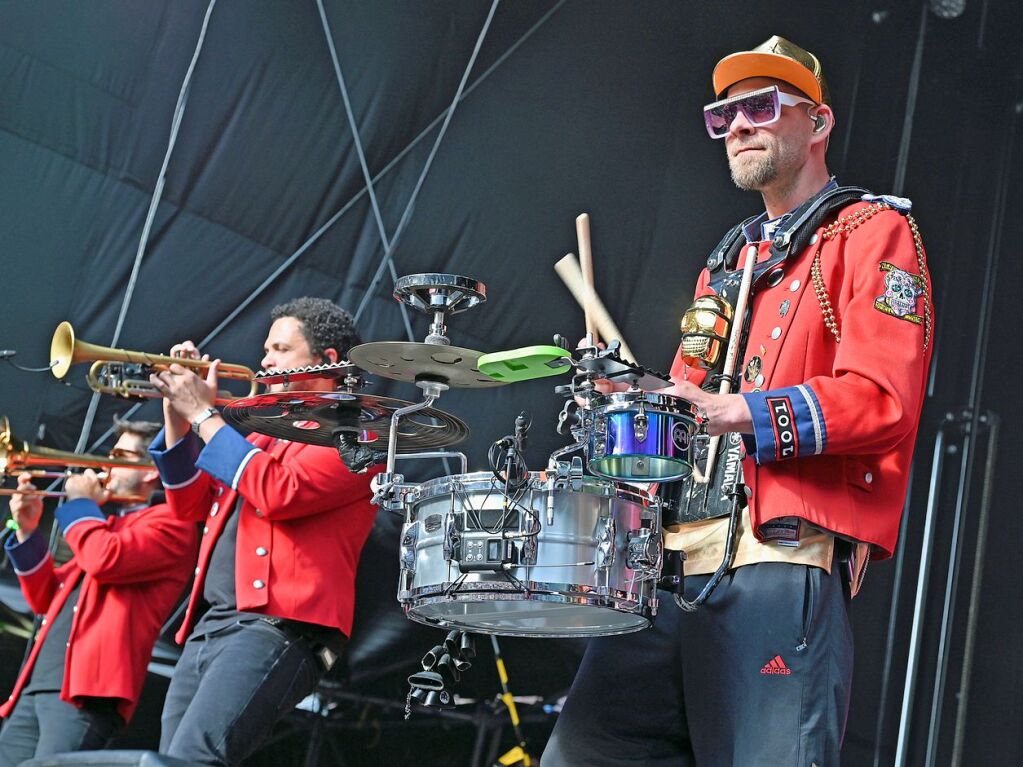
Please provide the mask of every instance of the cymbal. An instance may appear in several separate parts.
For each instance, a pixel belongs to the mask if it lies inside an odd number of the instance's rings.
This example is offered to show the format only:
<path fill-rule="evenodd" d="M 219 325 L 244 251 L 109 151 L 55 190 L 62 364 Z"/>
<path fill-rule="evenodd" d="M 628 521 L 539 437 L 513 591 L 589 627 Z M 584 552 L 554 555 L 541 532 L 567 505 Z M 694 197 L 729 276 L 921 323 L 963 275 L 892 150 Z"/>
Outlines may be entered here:
<path fill-rule="evenodd" d="M 352 348 L 349 353 L 351 361 L 360 368 L 375 375 L 413 383 L 423 380 L 438 381 L 454 388 L 483 388 L 500 386 L 507 382 L 496 380 L 478 371 L 478 360 L 485 353 L 469 349 L 449 345 L 418 342 L 371 342 Z"/>
<path fill-rule="evenodd" d="M 291 441 L 324 446 L 335 446 L 335 432 L 358 431 L 358 441 L 381 450 L 387 450 L 391 417 L 395 410 L 414 404 L 399 399 L 342 391 L 330 392 L 282 392 L 258 395 L 232 401 L 222 409 L 225 420 L 242 428 Z M 432 407 L 411 413 L 399 420 L 397 449 L 404 452 L 442 448 L 459 443 L 469 435 L 469 427 L 457 417 Z"/>

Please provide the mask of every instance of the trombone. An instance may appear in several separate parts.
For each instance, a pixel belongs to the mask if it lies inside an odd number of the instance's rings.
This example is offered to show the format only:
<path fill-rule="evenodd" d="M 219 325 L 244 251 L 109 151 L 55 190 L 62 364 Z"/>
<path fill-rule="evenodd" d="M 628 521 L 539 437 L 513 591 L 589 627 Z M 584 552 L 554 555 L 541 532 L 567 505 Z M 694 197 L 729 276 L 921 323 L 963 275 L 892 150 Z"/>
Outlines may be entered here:
<path fill-rule="evenodd" d="M 73 364 L 89 361 L 93 362 L 86 379 L 89 386 L 95 392 L 129 398 L 161 398 L 161 393 L 147 380 L 150 373 L 166 370 L 173 364 L 200 370 L 207 370 L 212 362 L 95 345 L 76 338 L 72 325 L 65 320 L 58 325 L 52 338 L 50 347 L 51 371 L 56 378 L 63 379 Z M 253 371 L 244 365 L 221 363 L 218 370 L 219 377 L 250 382 L 250 391 L 246 396 L 254 396 L 259 386 Z M 222 405 L 239 398 L 226 391 L 220 391 L 214 404 Z"/>
<path fill-rule="evenodd" d="M 13 476 L 27 470 L 33 477 L 58 478 L 69 476 L 68 468 L 85 468 L 98 469 L 125 468 L 143 470 L 155 468 L 151 461 L 126 461 L 93 454 L 83 454 L 31 445 L 13 435 L 7 416 L 0 416 L 0 475 Z M 20 491 L 13 488 L 0 488 L 0 496 L 10 496 L 18 493 L 29 496 L 58 498 L 67 496 L 65 492 L 33 489 Z M 126 503 L 146 501 L 143 496 L 111 497 L 111 501 Z M 65 471 L 55 471 L 31 467 L 56 467 L 65 466 Z M 101 480 L 106 481 L 106 472 L 100 471 Z"/>

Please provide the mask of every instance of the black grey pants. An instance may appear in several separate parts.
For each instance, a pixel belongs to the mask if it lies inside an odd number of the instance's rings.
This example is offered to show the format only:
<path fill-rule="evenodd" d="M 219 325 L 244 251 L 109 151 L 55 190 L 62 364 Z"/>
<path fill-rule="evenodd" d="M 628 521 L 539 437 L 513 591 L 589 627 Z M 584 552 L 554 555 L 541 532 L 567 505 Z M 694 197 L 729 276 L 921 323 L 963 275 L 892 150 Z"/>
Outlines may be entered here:
<path fill-rule="evenodd" d="M 13 767 L 29 759 L 67 752 L 102 749 L 123 727 L 124 723 L 116 709 L 116 701 L 104 698 L 88 699 L 81 708 L 61 700 L 59 692 L 36 692 L 22 695 L 0 730 L 0 767 Z"/>
<path fill-rule="evenodd" d="M 838 563 L 829 575 L 819 568 L 779 563 L 762 563 L 741 567 L 729 572 L 708 601 L 695 613 L 683 613 L 664 591 L 654 626 L 635 634 L 591 640 L 565 705 L 542 758 L 542 767 L 693 767 L 837 767 L 846 720 L 852 674 L 852 639 Z M 687 577 L 687 596 L 692 599 L 710 576 Z"/>
<path fill-rule="evenodd" d="M 190 638 L 186 643 L 169 687 L 162 714 L 161 752 L 171 756 L 204 764 L 234 766 L 256 750 L 269 734 L 275 723 L 314 690 L 324 670 L 309 641 L 292 636 L 261 620 L 228 626 L 210 635 Z"/>

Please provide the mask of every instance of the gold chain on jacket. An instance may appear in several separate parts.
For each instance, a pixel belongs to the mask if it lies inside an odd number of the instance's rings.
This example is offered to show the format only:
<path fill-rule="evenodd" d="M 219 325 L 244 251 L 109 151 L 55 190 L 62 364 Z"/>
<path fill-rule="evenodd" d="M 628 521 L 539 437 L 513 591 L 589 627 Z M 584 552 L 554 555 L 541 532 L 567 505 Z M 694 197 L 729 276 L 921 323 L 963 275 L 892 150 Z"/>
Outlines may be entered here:
<path fill-rule="evenodd" d="M 825 228 L 822 234 L 821 243 L 816 250 L 811 269 L 811 280 L 820 305 L 826 327 L 833 335 L 838 344 L 841 340 L 838 324 L 822 274 L 820 254 L 824 241 L 833 239 L 842 234 L 848 234 L 865 222 L 882 211 L 893 209 L 888 203 L 877 202 L 840 218 Z M 906 218 L 912 234 L 923 287 L 925 329 L 924 350 L 928 348 L 932 331 L 931 307 L 928 293 L 929 279 L 920 232 L 917 224 L 913 217 L 907 214 Z"/>

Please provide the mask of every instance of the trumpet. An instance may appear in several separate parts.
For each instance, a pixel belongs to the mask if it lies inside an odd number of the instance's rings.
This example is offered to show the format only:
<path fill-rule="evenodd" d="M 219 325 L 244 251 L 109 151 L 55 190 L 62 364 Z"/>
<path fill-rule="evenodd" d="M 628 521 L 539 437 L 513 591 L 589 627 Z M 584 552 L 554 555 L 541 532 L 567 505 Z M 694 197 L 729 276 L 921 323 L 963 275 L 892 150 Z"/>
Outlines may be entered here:
<path fill-rule="evenodd" d="M 156 468 L 151 461 L 126 461 L 93 454 L 82 454 L 27 444 L 12 433 L 8 417 L 0 415 L 0 474 L 8 476 L 27 471 L 34 477 L 47 478 L 59 478 L 69 476 L 69 468 L 83 468 L 100 469 L 101 482 L 107 480 L 107 470 L 114 468 L 144 470 Z M 10 496 L 16 493 L 40 497 L 66 497 L 66 493 L 33 489 L 20 491 L 12 488 L 0 488 L 0 496 Z M 124 503 L 145 501 L 146 497 L 124 496 L 112 497 L 111 501 Z M 40 467 L 65 467 L 64 471 L 29 468 Z"/>
<path fill-rule="evenodd" d="M 161 398 L 161 394 L 148 380 L 149 374 L 166 370 L 173 364 L 198 370 L 207 370 L 212 362 L 95 345 L 76 338 L 72 325 L 65 320 L 58 325 L 52 338 L 50 347 L 51 371 L 56 378 L 63 379 L 73 364 L 92 361 L 86 380 L 92 391 L 128 398 Z M 218 377 L 251 382 L 248 396 L 254 396 L 259 388 L 254 371 L 244 365 L 220 363 Z M 222 405 L 239 398 L 229 392 L 220 391 L 214 404 Z"/>

